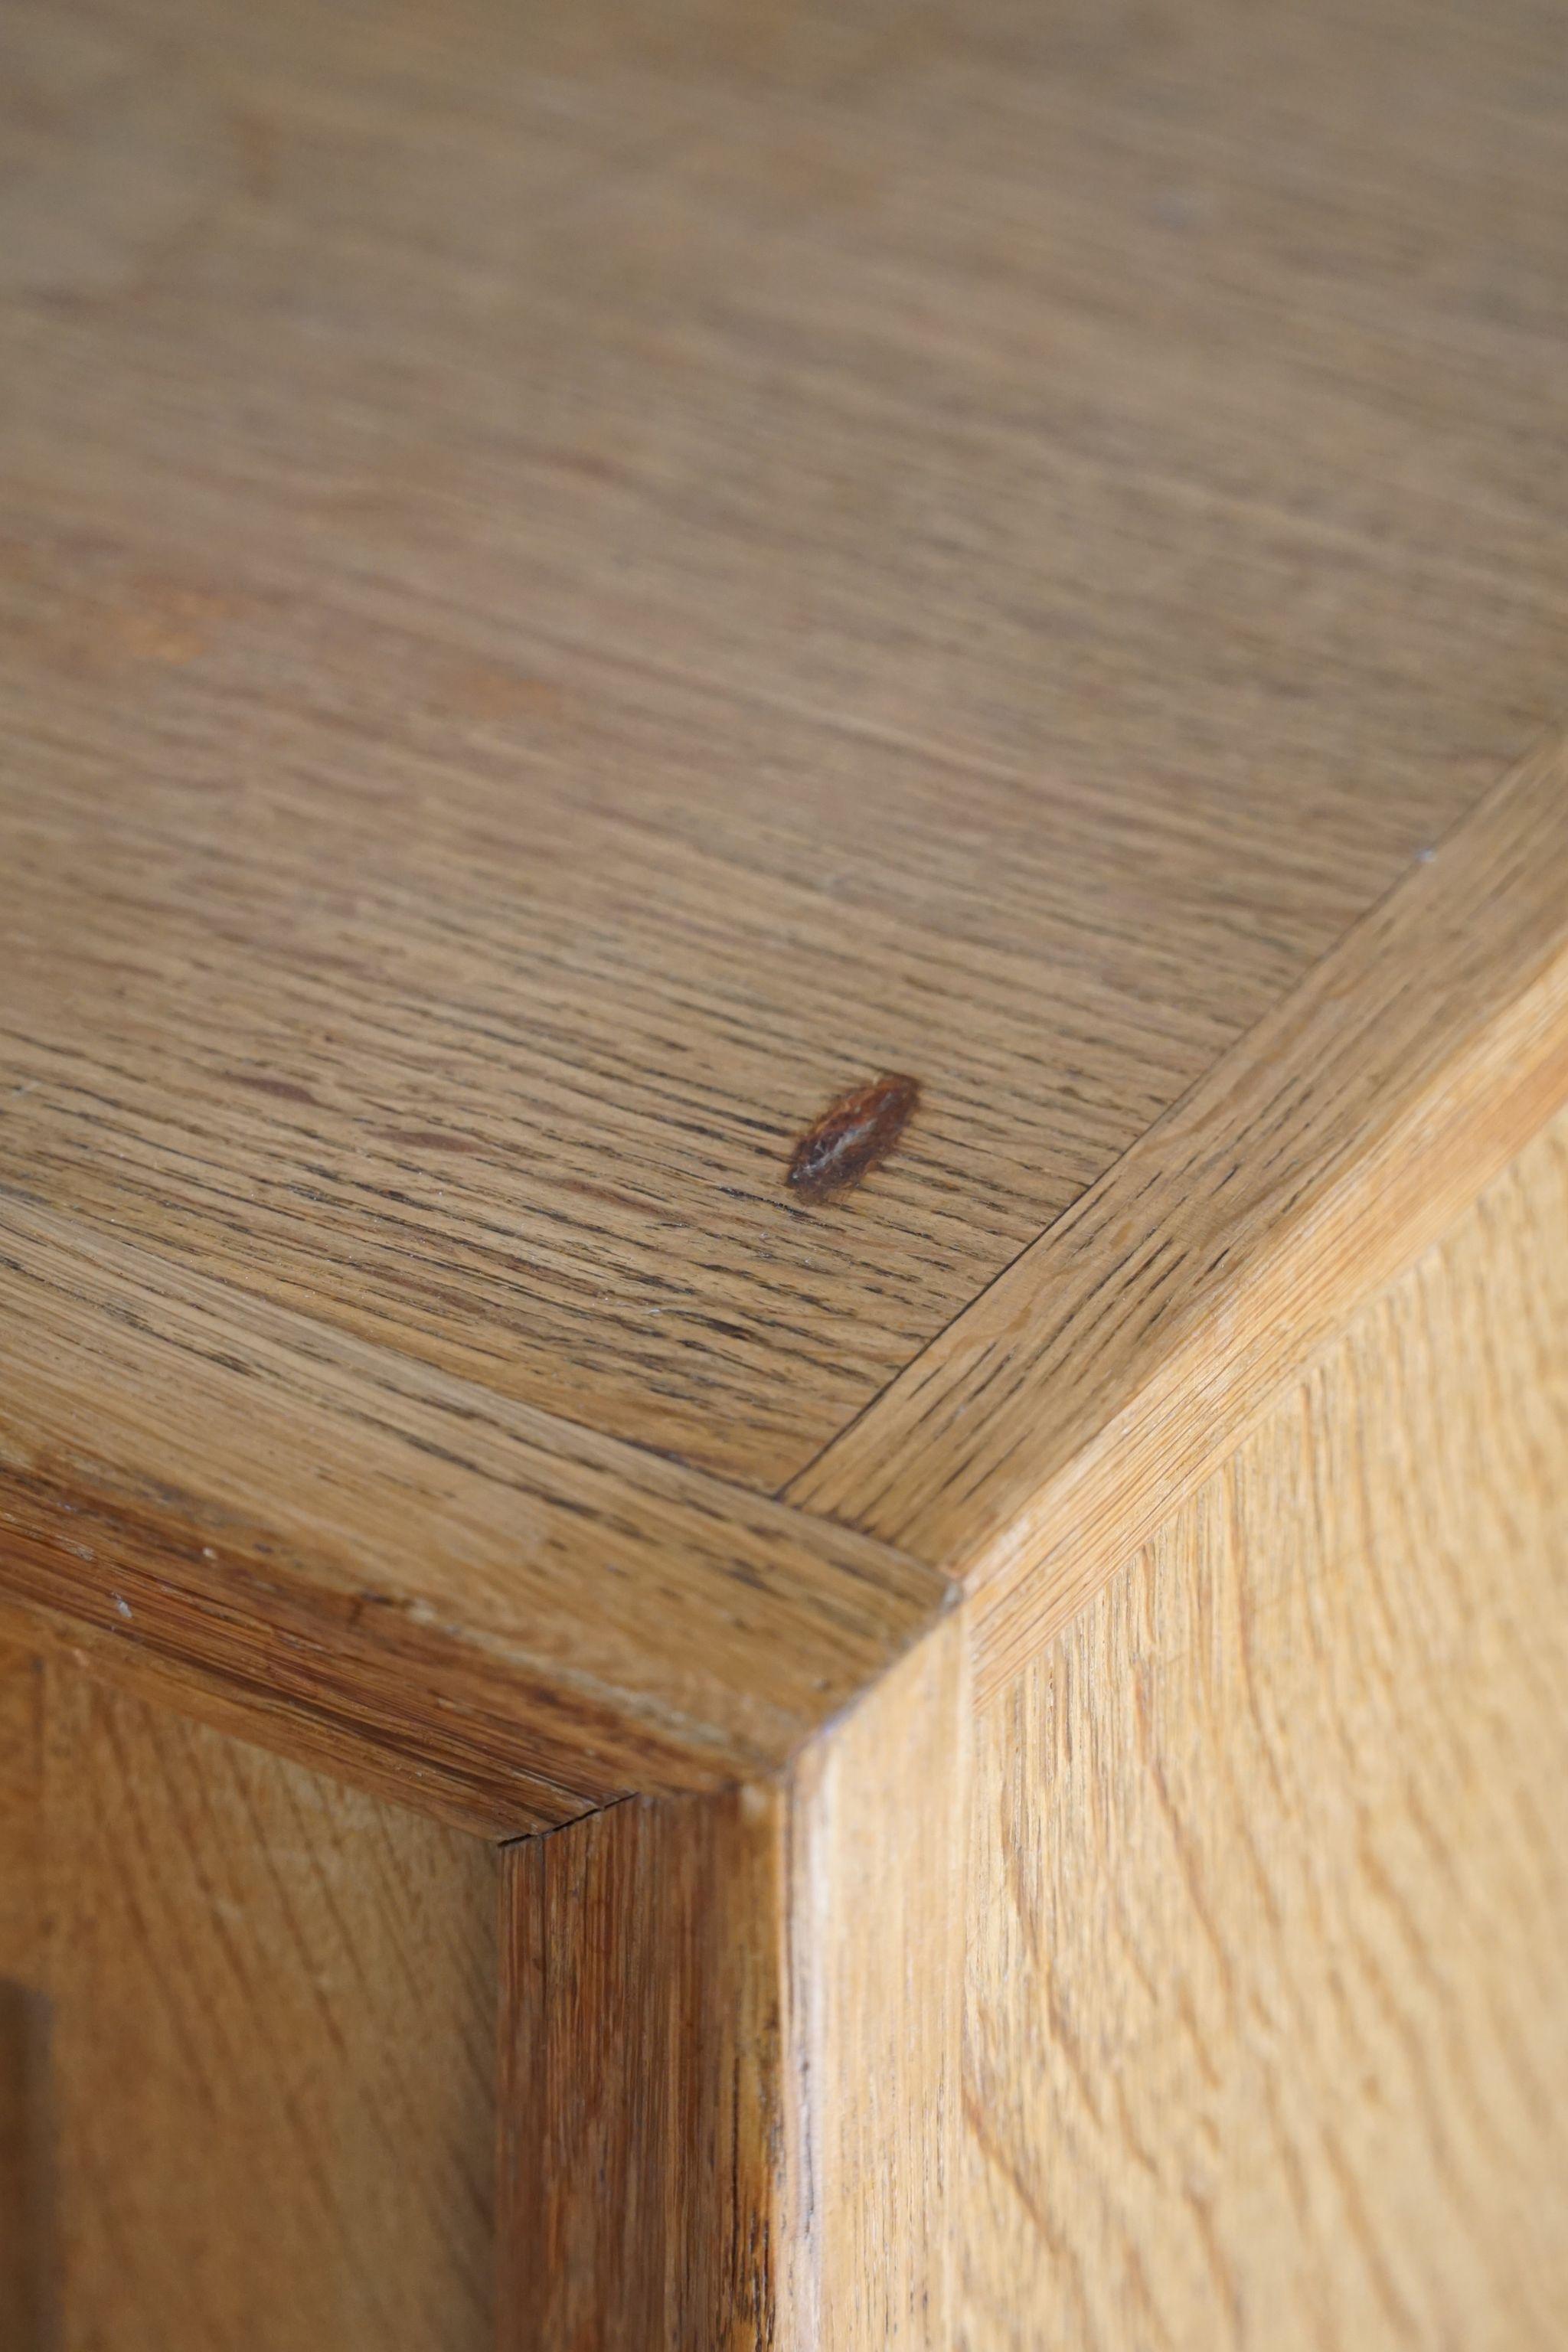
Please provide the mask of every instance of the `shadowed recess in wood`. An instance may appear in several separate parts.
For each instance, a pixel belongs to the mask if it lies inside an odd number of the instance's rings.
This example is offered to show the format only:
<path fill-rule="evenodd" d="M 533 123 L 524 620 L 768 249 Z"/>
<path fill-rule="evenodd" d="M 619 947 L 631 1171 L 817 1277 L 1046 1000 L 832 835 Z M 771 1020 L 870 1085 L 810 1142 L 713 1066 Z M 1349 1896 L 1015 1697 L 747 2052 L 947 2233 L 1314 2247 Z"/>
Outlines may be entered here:
<path fill-rule="evenodd" d="M 56 2338 L 52 2322 L 52 2126 L 49 2105 L 48 2004 L 41 1995 L 16 1982 L 0 1979 L 0 2345 L 7 2352 L 54 2352 Z"/>

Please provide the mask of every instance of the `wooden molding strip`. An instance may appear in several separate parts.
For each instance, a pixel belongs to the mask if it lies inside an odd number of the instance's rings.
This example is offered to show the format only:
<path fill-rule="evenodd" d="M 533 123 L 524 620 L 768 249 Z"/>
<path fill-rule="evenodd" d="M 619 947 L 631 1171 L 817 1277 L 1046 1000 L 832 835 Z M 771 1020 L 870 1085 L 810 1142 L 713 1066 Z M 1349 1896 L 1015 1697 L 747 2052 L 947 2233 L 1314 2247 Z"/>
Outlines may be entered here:
<path fill-rule="evenodd" d="M 502 1863 L 498 2200 L 501 2352 L 553 2352 L 560 2347 L 776 2347 L 797 2340 L 786 2319 L 790 2259 L 801 2234 L 795 2086 L 789 2030 L 784 1852 L 790 1807 L 783 1784 L 692 1799 L 638 1799 L 507 1848 Z"/>
<path fill-rule="evenodd" d="M 970 1696 L 965 1625 L 955 1610 L 771 1783 L 695 1799 L 637 1800 L 507 1849 L 501 1894 L 500 2352 L 657 2346 L 710 2352 L 793 2352 L 835 2345 L 946 2348 L 956 2340 L 956 2243 L 948 2209 L 960 2174 Z"/>
<path fill-rule="evenodd" d="M 941 1576 L 849 1531 L 574 1425 L 252 1297 L 14 1195 L 0 1196 L 0 1598 L 46 1613 L 53 1637 L 138 1659 L 187 1704 L 205 1690 L 226 1724 L 416 1803 L 509 1833 L 569 1819 L 629 1790 L 702 1790 L 769 1772 L 906 1646 L 952 1595 Z"/>
<path fill-rule="evenodd" d="M 784 1493 L 962 1580 L 976 1596 L 977 1675 L 984 1689 L 1011 1673 L 1229 1452 L 1266 1398 L 1331 1336 L 1355 1305 L 1420 1253 L 1568 1096 L 1568 752 L 1554 741 L 1521 766 L 1182 1101 L 943 1333 Z"/>
<path fill-rule="evenodd" d="M 978 1597 L 974 1632 L 983 1687 L 1027 1655 L 1225 1454 L 1274 1388 L 1447 1223 L 1568 1094 L 1568 759 L 1556 744 L 1527 761 L 773 1502 L 523 1405 L 228 1287 L 16 1194 L 0 1194 L 0 1601 L 35 1612 L 41 1632 L 273 1746 L 498 1834 L 553 1825 L 626 1794 L 710 1790 L 770 1774 L 935 1622 L 961 1580 Z"/>

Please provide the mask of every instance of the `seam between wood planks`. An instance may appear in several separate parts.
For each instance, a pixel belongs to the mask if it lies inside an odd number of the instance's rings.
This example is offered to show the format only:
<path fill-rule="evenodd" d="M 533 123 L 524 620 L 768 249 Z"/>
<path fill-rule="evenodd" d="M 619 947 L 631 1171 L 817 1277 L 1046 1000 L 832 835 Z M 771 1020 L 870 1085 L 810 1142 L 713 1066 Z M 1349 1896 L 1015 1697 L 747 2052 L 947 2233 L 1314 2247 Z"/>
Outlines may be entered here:
<path fill-rule="evenodd" d="M 487 1820 L 515 1832 L 581 1817 L 631 1791 L 709 1790 L 779 1769 L 943 1614 L 957 1579 L 977 1603 L 982 1685 L 1012 1669 L 1235 1443 L 1251 1415 L 1359 1301 L 1419 1252 L 1568 1094 L 1568 759 L 1556 742 L 1527 760 L 1063 1217 L 1039 1237 L 774 1501 L 264 1303 L 12 1195 L 0 1207 L 0 1282 L 22 1283 L 30 1307 L 0 1339 L 11 1372 L 0 1417 L 0 1590 L 275 1715 L 274 1738 L 324 1715 L 340 1747 L 372 1746 L 415 1804 L 452 1777 Z M 446 1616 L 428 1538 L 456 1529 L 487 1572 L 475 1612 L 472 1555 Z M 295 1489 L 276 1494 L 279 1444 L 297 1447 Z M 606 1543 L 629 1551 L 617 1583 L 595 1582 Z M 88 1342 L 105 1358 L 99 1394 L 77 1377 Z M 104 1559 L 85 1540 L 95 1512 L 110 1538 Z"/>
<path fill-rule="evenodd" d="M 537 1412 L 466 1381 L 10 1196 L 0 1201 L 0 1595 L 78 1626 L 99 1650 L 143 1651 L 163 1675 L 189 1675 L 272 1719 L 258 1734 L 340 1763 L 356 1743 L 422 1804 L 444 1788 L 494 1827 L 520 1829 L 565 1818 L 628 1790 L 700 1789 L 765 1774 L 908 1644 L 952 1595 L 940 1574 L 790 1507 Z"/>
<path fill-rule="evenodd" d="M 942 1349 L 956 1327 L 976 1312 L 992 1291 L 1008 1280 L 1020 1262 L 1042 1247 L 1097 1186 L 1110 1184 L 1125 1160 L 1147 1144 L 1153 1129 L 1146 1129 L 1121 1151 L 1086 1192 L 1024 1242 L 982 1286 L 826 1438 L 772 1491 L 783 1501 L 805 1494 L 820 1462 L 847 1445 L 853 1433 L 876 1412 L 895 1385 L 911 1379 L 929 1356 Z M 1232 1057 L 1243 1053 L 1258 1029 L 1278 1016 L 1280 1007 L 1275 1004 L 1230 1045 L 1221 1061 L 1203 1071 L 1165 1109 L 1156 1126 L 1177 1118 Z M 1437 846 L 1460 833 L 1477 814 L 1473 808 L 1451 825 L 1387 887 L 1343 936 L 1348 939 L 1360 923 L 1379 913 L 1406 885 L 1414 869 L 1430 861 Z M 1318 968 L 1315 963 L 1297 985 L 1306 987 Z M 1516 764 L 1510 761 L 1506 774 L 1512 775 Z M 1282 1001 L 1289 1004 L 1297 991 Z"/>
<path fill-rule="evenodd" d="M 783 1491 L 790 1500 L 873 1533 L 960 1579 L 977 1606 L 982 1688 L 1014 1670 L 1232 1447 L 1255 1412 L 1363 1298 L 1412 1261 L 1568 1096 L 1568 748 L 1556 737 L 1526 759 L 1226 1056 Z"/>

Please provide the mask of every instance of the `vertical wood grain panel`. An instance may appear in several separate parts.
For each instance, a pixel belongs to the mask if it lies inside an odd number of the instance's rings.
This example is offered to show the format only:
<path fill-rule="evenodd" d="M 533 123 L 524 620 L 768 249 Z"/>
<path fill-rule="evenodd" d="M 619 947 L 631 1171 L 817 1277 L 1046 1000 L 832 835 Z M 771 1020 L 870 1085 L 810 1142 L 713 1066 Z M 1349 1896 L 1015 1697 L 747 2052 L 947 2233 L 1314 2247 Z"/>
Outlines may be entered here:
<path fill-rule="evenodd" d="M 507 1850 L 503 1903 L 504 1984 L 501 2043 L 500 2338 L 503 2352 L 675 2352 L 689 2346 L 753 2352 L 795 2346 L 781 2259 L 789 2174 L 784 2003 L 782 1800 L 773 1791 L 744 1790 L 710 1800 L 633 1801 Z"/>
<path fill-rule="evenodd" d="M 29 2067 L 12 2067 L 31 2173 L 11 2194 L 46 2235 L 57 2352 L 490 2352 L 491 2321 L 495 1857 L 489 1848 L 102 1686 L 55 1659 L 0 1672 L 0 1969 L 31 2034 Z M 38 2079 L 37 2023 L 47 2004 L 47 2082 Z M 39 2126 L 53 2142 L 52 2163 L 40 2178 Z"/>
<path fill-rule="evenodd" d="M 799 1761 L 792 1791 L 791 1960 L 795 2066 L 803 2087 L 799 2352 L 919 2352 L 956 2342 L 959 2246 L 950 2209 L 960 2140 L 964 1916 L 963 1853 L 968 1768 L 968 1653 L 964 1623 L 954 1613 Z"/>
<path fill-rule="evenodd" d="M 507 1849 L 501 2078 L 501 2344 L 508 2352 L 903 2352 L 952 2343 L 957 2272 L 949 2207 L 959 2150 L 966 1651 L 956 1616 L 907 1658 L 778 1784 L 707 1799 L 629 1802 Z"/>
<path fill-rule="evenodd" d="M 42 1776 L 44 1665 L 25 1648 L 0 1639 L 0 1976 L 16 1976 L 34 1951 L 38 1913 L 37 1882 Z"/>
<path fill-rule="evenodd" d="M 50 2352 L 57 2340 L 53 2228 L 56 2183 L 53 2153 L 49 2010 L 45 1998 L 15 1980 L 0 1979 L 0 2344 L 6 2352 Z"/>
<path fill-rule="evenodd" d="M 52 2352 L 50 2267 L 53 2183 L 47 2002 L 32 1979 L 41 1910 L 40 1854 L 44 1667 L 26 1652 L 0 1641 L 0 2346 L 4 2352 Z"/>
<path fill-rule="evenodd" d="M 1124 2352 L 1127 2347 L 1549 2352 L 1568 2338 L 1568 1122 L 1559 1120 L 1405 1278 L 1372 1304 L 1097 1601 L 982 1709 L 977 1727 L 968 1990 L 965 2346 L 973 2352 Z"/>

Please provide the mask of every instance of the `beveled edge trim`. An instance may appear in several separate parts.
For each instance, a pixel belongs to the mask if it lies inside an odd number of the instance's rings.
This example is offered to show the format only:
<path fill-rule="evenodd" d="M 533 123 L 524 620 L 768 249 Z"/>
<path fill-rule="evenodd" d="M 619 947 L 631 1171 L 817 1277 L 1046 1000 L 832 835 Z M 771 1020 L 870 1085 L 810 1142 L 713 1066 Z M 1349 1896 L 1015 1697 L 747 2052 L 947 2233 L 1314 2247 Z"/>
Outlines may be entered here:
<path fill-rule="evenodd" d="M 1010 1675 L 1232 1450 L 1262 1404 L 1356 1308 L 1438 1235 L 1568 1097 L 1568 745 L 1555 737 L 1527 758 L 1163 1118 L 885 1390 L 871 1408 L 784 1491 L 791 1501 L 879 1537 L 963 1581 L 974 1612 L 982 1690 Z"/>
<path fill-rule="evenodd" d="M 167 1699 L 416 1806 L 508 1835 L 569 1820 L 628 1793 L 709 1790 L 769 1774 L 905 1650 L 953 1598 L 948 1580 L 872 1539 L 444 1373 L 9 1192 L 0 1191 L 0 1603 L 37 1612 L 40 1636 Z"/>

